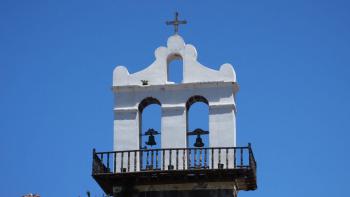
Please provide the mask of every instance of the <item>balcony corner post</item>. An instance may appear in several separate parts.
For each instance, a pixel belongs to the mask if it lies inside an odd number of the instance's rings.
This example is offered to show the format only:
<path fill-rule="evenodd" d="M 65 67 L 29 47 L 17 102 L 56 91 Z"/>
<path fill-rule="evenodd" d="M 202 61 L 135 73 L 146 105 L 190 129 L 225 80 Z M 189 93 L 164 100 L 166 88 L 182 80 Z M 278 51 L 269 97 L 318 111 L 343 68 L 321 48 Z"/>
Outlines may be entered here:
<path fill-rule="evenodd" d="M 92 162 L 92 174 L 94 174 L 96 170 L 95 165 L 95 157 L 96 151 L 94 147 L 93 149 Z"/>

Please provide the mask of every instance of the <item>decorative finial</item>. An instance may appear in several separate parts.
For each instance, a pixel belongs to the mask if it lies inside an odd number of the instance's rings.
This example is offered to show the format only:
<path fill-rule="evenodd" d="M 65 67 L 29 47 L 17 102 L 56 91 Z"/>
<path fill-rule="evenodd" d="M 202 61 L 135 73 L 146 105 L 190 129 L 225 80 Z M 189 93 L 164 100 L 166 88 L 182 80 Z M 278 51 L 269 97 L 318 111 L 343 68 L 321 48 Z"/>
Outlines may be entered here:
<path fill-rule="evenodd" d="M 187 21 L 185 20 L 178 20 L 178 15 L 179 15 L 177 11 L 175 14 L 175 19 L 172 21 L 168 21 L 167 20 L 166 25 L 173 25 L 174 27 L 174 31 L 176 35 L 178 32 L 178 26 L 181 24 L 187 24 Z"/>

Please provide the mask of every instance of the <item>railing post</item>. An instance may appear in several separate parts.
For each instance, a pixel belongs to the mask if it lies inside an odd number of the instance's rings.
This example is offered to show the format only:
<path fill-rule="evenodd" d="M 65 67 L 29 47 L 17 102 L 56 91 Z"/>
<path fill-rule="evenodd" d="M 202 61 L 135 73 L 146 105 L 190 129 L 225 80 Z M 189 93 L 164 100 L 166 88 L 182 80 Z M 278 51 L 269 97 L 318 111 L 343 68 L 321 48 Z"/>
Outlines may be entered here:
<path fill-rule="evenodd" d="M 165 151 L 163 148 L 162 153 L 162 170 L 165 170 Z"/>
<path fill-rule="evenodd" d="M 206 170 L 207 166 L 207 150 L 209 149 L 204 149 L 204 167 Z"/>
<path fill-rule="evenodd" d="M 200 154 L 199 152 L 200 156 L 200 159 L 199 157 L 200 161 L 200 164 L 199 165 L 201 169 L 203 165 L 202 162 L 202 148 L 200 148 Z"/>
<path fill-rule="evenodd" d="M 127 159 L 128 165 L 127 163 L 128 167 L 127 165 L 127 171 L 130 172 L 130 152 L 129 150 L 127 154 L 128 160 Z"/>
<path fill-rule="evenodd" d="M 147 156 L 146 161 L 146 170 L 148 170 L 149 166 L 149 150 L 145 150 L 147 151 L 146 158 Z"/>
<path fill-rule="evenodd" d="M 234 149 L 234 168 L 236 168 L 237 164 L 237 160 L 236 162 L 237 158 L 236 160 L 236 154 L 237 150 L 236 152 L 237 148 L 235 146 Z"/>
<path fill-rule="evenodd" d="M 93 159 L 92 164 L 92 174 L 94 174 L 96 170 L 95 167 L 95 162 L 98 162 L 96 161 L 95 160 L 96 154 L 96 150 L 97 149 L 93 148 L 93 152 L 92 161 Z"/>
<path fill-rule="evenodd" d="M 228 153 L 229 149 L 227 147 L 226 149 L 226 169 L 228 169 L 229 161 L 228 157 Z"/>
<path fill-rule="evenodd" d="M 251 143 L 248 143 L 248 153 L 249 165 L 250 169 L 252 167 L 251 154 Z"/>
<path fill-rule="evenodd" d="M 223 169 L 224 165 L 225 164 L 221 163 L 221 152 L 222 148 L 219 148 L 219 154 L 218 158 L 219 156 L 218 169 Z"/>
<path fill-rule="evenodd" d="M 151 167 L 153 171 L 154 168 L 154 150 L 151 150 Z"/>
<path fill-rule="evenodd" d="M 254 168 L 254 169 L 256 168 L 256 164 L 253 152 L 251 147 L 251 143 L 248 143 L 249 155 L 249 166 L 250 168 Z"/>
<path fill-rule="evenodd" d="M 137 151 L 135 151 L 134 154 L 134 172 L 138 171 L 137 170 L 137 166 L 136 168 L 137 164 Z"/>
<path fill-rule="evenodd" d="M 169 161 L 168 170 L 173 170 L 174 168 L 174 166 L 172 164 L 172 149 L 169 149 L 170 153 L 169 151 Z"/>
<path fill-rule="evenodd" d="M 178 157 L 179 153 L 178 155 L 178 149 L 176 149 L 176 170 L 178 170 Z"/>
<path fill-rule="evenodd" d="M 158 167 L 158 150 L 156 150 L 156 162 L 155 169 L 159 168 Z"/>
<path fill-rule="evenodd" d="M 197 150 L 195 147 L 194 152 L 194 168 L 198 167 L 197 166 L 197 157 L 196 159 L 197 155 Z"/>
<path fill-rule="evenodd" d="M 144 158 L 143 157 L 144 152 L 141 148 L 140 153 L 140 171 L 144 170 L 143 169 L 143 162 Z"/>
<path fill-rule="evenodd" d="M 214 164 L 214 148 L 211 148 L 211 159 L 212 167 L 211 165 L 212 169 L 215 169 Z"/>
<path fill-rule="evenodd" d="M 116 160 L 117 154 L 118 153 L 114 152 L 114 160 L 113 164 L 114 162 L 113 167 L 113 172 L 116 173 Z"/>
<path fill-rule="evenodd" d="M 240 165 L 242 169 L 243 163 L 243 148 L 240 148 Z"/>
<path fill-rule="evenodd" d="M 124 156 L 124 152 L 121 152 L 121 172 L 124 172 L 123 164 L 124 162 L 123 163 Z"/>
<path fill-rule="evenodd" d="M 183 170 L 185 170 L 185 153 L 186 153 L 185 149 L 183 149 Z"/>
<path fill-rule="evenodd" d="M 189 147 L 188 152 L 188 169 L 192 168 L 191 167 L 191 150 Z"/>
<path fill-rule="evenodd" d="M 107 171 L 109 171 L 109 162 L 110 164 L 109 160 L 110 154 L 108 151 L 107 156 Z"/>

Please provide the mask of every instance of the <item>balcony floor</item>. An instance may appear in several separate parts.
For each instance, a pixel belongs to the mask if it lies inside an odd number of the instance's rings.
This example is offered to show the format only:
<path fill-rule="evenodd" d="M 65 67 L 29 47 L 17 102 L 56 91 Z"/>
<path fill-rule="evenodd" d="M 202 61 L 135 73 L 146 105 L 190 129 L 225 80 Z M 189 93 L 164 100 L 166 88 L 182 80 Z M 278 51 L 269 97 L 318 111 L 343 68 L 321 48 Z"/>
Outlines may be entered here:
<path fill-rule="evenodd" d="M 149 171 L 117 173 L 103 173 L 93 174 L 92 176 L 106 193 L 112 195 L 114 186 L 121 189 L 130 188 L 134 188 L 141 192 L 144 191 L 149 191 L 150 186 L 153 191 L 170 191 L 175 190 L 180 187 L 183 190 L 205 189 L 234 189 L 234 185 L 236 186 L 235 190 L 253 190 L 257 189 L 255 170 L 248 168 L 237 168 L 235 169 L 205 169 L 183 170 Z"/>

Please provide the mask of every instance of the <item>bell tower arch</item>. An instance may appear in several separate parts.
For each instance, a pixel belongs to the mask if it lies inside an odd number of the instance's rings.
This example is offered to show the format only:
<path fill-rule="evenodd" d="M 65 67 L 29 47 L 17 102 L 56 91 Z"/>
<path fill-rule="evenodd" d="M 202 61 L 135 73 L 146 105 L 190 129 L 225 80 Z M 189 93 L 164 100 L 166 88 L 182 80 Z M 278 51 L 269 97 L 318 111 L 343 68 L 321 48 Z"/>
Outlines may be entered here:
<path fill-rule="evenodd" d="M 182 83 L 183 79 L 183 60 L 180 54 L 170 54 L 167 59 L 167 79 L 168 83 L 172 83 L 172 82 L 177 84 Z"/>
<path fill-rule="evenodd" d="M 205 147 L 209 147 L 209 140 L 208 136 L 209 130 L 208 132 L 209 126 L 209 103 L 207 99 L 202 96 L 198 95 L 196 95 L 189 98 L 186 103 L 186 117 L 187 139 L 187 147 L 199 147 L 197 148 Z M 200 108 L 195 111 L 190 113 L 191 108 L 192 106 L 194 107 L 198 106 L 198 104 Z M 193 119 L 197 119 L 197 121 L 194 128 L 194 125 L 193 127 L 194 122 Z M 198 124 L 199 121 L 202 124 Z"/>
<path fill-rule="evenodd" d="M 151 122 L 156 123 L 157 123 L 161 122 L 161 110 L 158 110 L 155 112 L 154 107 L 158 107 L 161 108 L 161 104 L 159 100 L 155 98 L 151 97 L 147 97 L 141 101 L 138 107 L 139 126 L 140 144 L 140 149 L 144 149 L 156 147 L 159 148 L 161 143 L 161 141 L 159 135 L 161 134 L 159 128 L 160 130 L 160 125 L 148 125 L 152 127 L 145 127 L 144 123 L 145 121 L 143 120 L 145 115 L 143 110 L 147 109 L 153 105 L 153 110 L 151 111 L 153 114 L 146 114 L 149 116 L 154 116 L 152 117 L 145 117 L 147 121 L 148 120 L 152 118 L 157 119 L 159 118 L 159 120 L 155 120 Z M 160 114 L 154 114 L 159 112 Z"/>

